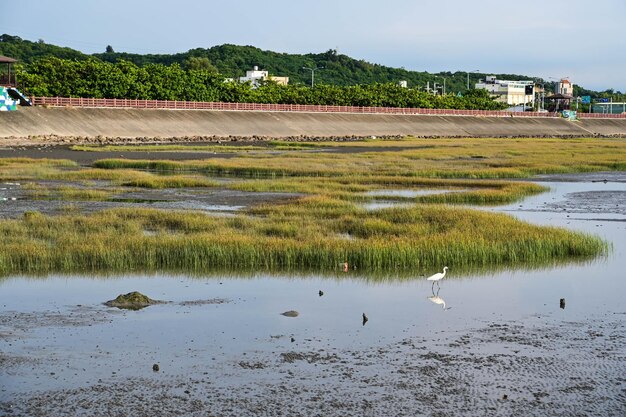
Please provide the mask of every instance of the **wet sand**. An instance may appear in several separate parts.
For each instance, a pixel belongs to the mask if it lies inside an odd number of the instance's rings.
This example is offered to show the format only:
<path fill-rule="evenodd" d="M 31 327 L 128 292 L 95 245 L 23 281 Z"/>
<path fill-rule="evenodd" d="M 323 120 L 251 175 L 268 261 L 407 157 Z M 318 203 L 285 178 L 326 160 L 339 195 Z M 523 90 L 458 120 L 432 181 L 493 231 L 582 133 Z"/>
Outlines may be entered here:
<path fill-rule="evenodd" d="M 191 375 L 180 373 L 175 363 L 161 363 L 159 372 L 140 377 L 117 377 L 114 370 L 111 376 L 77 388 L 18 394 L 0 402 L 0 412 L 8 416 L 203 416 L 207 415 L 372 416 L 455 415 L 482 416 L 489 415 L 562 416 L 617 416 L 626 413 L 626 387 L 624 347 L 626 332 L 623 315 L 612 313 L 575 321 L 562 320 L 557 314 L 529 316 L 520 321 L 487 321 L 463 331 L 443 331 L 434 336 L 410 336 L 393 343 L 365 349 L 336 349 L 310 350 L 299 348 L 286 340 L 280 341 L 275 352 L 246 354 L 217 364 L 208 357 L 198 363 L 198 370 Z M 38 326 L 81 327 L 117 319 L 109 312 L 104 315 L 94 310 L 80 309 L 66 317 L 48 311 L 36 318 L 23 315 L 9 317 L 5 312 L 0 319 L 5 326 L 8 321 L 21 331 Z M 13 356 L 2 354 L 0 364 L 5 371 L 25 367 L 48 369 L 52 359 Z M 20 339 L 15 335 L 2 334 L 3 343 Z"/>

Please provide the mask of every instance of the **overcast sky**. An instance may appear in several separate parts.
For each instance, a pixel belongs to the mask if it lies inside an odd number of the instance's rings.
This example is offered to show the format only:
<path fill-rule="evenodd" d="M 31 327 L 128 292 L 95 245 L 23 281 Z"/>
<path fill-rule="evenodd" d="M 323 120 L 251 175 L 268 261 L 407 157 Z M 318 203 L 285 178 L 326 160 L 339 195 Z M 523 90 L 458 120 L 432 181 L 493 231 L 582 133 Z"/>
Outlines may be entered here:
<path fill-rule="evenodd" d="M 562 1 L 526 0 L 522 2 L 490 0 L 319 0 L 313 1 L 277 0 L 175 0 L 0 0 L 0 32 L 69 47 L 88 53 L 103 52 L 109 43 L 118 52 L 155 53 L 176 53 L 199 47 L 205 48 L 226 43 L 255 46 L 265 50 L 300 54 L 337 49 L 341 54 L 383 65 L 430 72 L 479 70 L 484 73 L 512 73 L 541 77 L 545 79 L 569 77 L 572 82 L 596 90 L 613 89 L 626 92 L 626 0 L 572 0 Z"/>

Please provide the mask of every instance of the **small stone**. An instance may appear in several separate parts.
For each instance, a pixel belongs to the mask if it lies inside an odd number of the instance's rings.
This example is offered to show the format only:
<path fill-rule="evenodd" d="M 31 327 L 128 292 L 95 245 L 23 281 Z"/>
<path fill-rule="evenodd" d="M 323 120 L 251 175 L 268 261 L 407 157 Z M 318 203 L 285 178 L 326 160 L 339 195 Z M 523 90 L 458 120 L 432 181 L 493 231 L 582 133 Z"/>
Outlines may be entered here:
<path fill-rule="evenodd" d="M 320 297 L 324 295 L 324 293 L 321 289 L 318 294 L 319 294 Z"/>
<path fill-rule="evenodd" d="M 159 372 L 160 368 L 160 366 L 159 365 L 155 363 L 156 364 L 153 364 L 152 368 L 154 372 Z"/>
<path fill-rule="evenodd" d="M 299 313 L 297 311 L 293 310 L 291 310 L 287 311 L 280 314 L 287 317 L 298 317 Z"/>

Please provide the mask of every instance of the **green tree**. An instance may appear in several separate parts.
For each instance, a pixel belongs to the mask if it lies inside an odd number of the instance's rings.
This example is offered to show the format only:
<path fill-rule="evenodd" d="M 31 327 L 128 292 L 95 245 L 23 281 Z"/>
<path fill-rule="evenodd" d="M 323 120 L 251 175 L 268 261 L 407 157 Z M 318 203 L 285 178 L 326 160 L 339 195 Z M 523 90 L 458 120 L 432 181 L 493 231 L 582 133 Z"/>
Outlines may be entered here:
<path fill-rule="evenodd" d="M 208 58 L 204 57 L 191 56 L 184 61 L 182 67 L 188 70 L 202 70 L 207 71 L 211 73 L 217 73 L 219 72 L 215 66 L 211 62 Z"/>

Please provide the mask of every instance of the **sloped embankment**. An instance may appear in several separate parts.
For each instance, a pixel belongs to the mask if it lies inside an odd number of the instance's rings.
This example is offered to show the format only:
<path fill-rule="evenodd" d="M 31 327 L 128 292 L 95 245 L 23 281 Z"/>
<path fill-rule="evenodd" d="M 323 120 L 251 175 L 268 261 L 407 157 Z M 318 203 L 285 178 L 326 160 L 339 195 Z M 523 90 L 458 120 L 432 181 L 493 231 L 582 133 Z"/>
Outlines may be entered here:
<path fill-rule="evenodd" d="M 231 136 L 300 137 L 318 137 L 410 135 L 431 137 L 436 136 L 455 137 L 460 136 L 483 137 L 536 137 L 553 136 L 558 137 L 581 136 L 626 136 L 626 119 L 587 119 L 575 122 L 552 118 L 449 116 L 400 115 L 330 113 L 306 113 L 233 111 L 89 108 L 54 108 L 32 107 L 0 115 L 0 138 L 52 135 L 64 137 L 76 136 L 89 137 L 172 137 L 207 136 L 224 137 Z"/>

